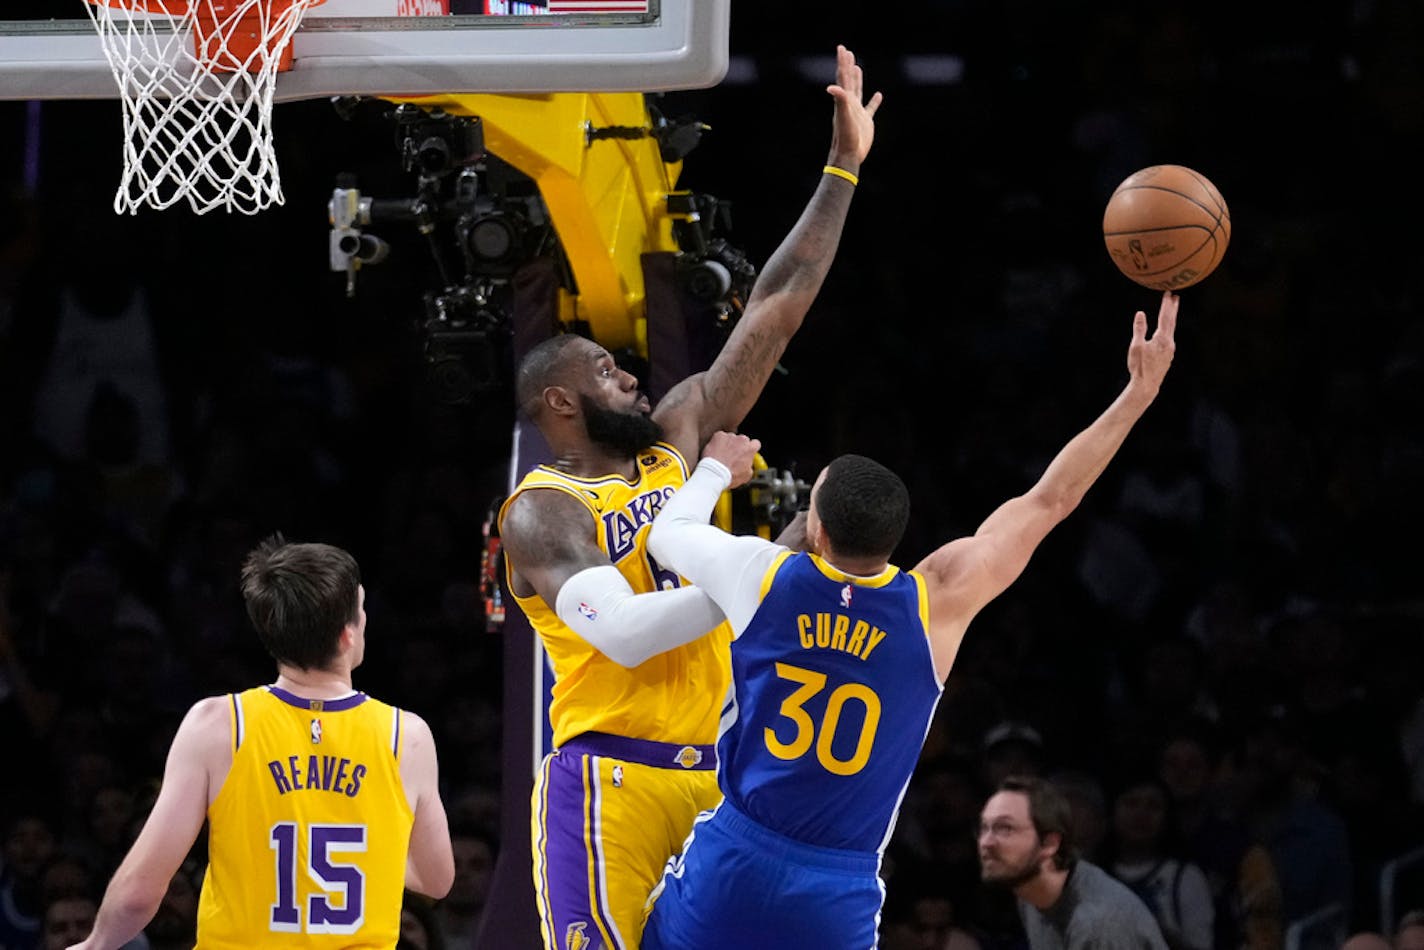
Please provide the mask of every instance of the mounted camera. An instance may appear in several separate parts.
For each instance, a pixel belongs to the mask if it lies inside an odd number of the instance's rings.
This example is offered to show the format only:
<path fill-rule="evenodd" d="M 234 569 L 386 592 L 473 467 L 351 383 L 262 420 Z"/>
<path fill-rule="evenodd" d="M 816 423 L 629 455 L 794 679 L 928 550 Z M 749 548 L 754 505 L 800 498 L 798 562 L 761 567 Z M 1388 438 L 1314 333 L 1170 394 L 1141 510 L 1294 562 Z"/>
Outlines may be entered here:
<path fill-rule="evenodd" d="M 730 230 L 730 208 L 711 195 L 681 192 L 668 195 L 667 206 L 673 221 L 673 235 L 681 251 L 677 263 L 678 279 L 685 292 L 694 300 L 713 307 L 719 322 L 728 323 L 739 318 L 757 275 L 756 269 L 741 250 L 714 236 L 720 230 Z"/>
<path fill-rule="evenodd" d="M 424 314 L 415 324 L 427 379 L 434 397 L 445 403 L 467 403 L 478 395 L 507 387 L 513 274 L 533 256 L 561 253 L 536 183 L 485 149 L 482 120 L 404 103 L 392 108 L 386 103 L 384 118 L 394 125 L 394 142 L 404 171 L 416 175 L 416 195 L 401 199 L 378 199 L 362 194 L 352 174 L 339 175 L 329 205 L 331 269 L 347 274 L 347 296 L 354 296 L 356 275 L 362 266 L 386 259 L 391 251 L 387 241 L 369 232 L 368 227 L 392 224 L 410 225 L 425 241 L 440 289 L 424 294 Z M 344 101 L 337 106 L 346 115 L 354 113 L 357 103 Z"/>
<path fill-rule="evenodd" d="M 459 287 L 449 293 L 425 295 L 425 320 L 422 326 L 423 354 L 427 367 L 426 380 L 432 396 L 442 404 L 459 404 L 467 402 L 476 394 L 496 390 L 504 384 L 512 334 L 506 312 L 493 302 L 493 288 L 485 285 Z"/>
<path fill-rule="evenodd" d="M 380 109 L 379 120 L 390 125 L 402 170 L 416 178 L 413 197 L 384 200 L 362 193 L 353 174 L 340 175 L 329 202 L 331 270 L 345 273 L 347 297 L 354 297 L 359 269 L 392 257 L 401 246 L 371 231 L 386 225 L 407 225 L 423 242 L 436 271 L 420 317 L 413 321 L 426 373 L 437 399 L 460 403 L 511 386 L 515 275 L 538 273 L 525 265 L 552 262 L 553 281 L 571 297 L 578 298 L 576 277 L 538 184 L 528 175 L 486 150 L 484 122 L 477 116 L 451 114 L 439 108 L 343 96 L 333 101 L 340 115 L 351 120 L 360 109 Z M 731 224 L 728 207 L 711 196 L 680 192 L 667 195 L 665 211 L 673 229 L 675 290 L 709 311 L 717 328 L 725 330 L 740 316 L 757 272 L 742 252 L 716 235 Z M 581 126 L 585 146 L 632 161 L 623 142 L 647 139 L 663 162 L 680 161 L 696 144 L 705 126 L 689 117 L 669 121 L 650 105 L 646 124 L 639 125 Z M 583 196 L 591 205 L 583 211 L 602 214 L 605 205 L 618 208 L 602 192 Z M 650 229 L 662 225 L 657 209 L 643 208 Z M 667 252 L 666 242 L 649 239 L 643 251 Z M 624 266 L 627 256 L 611 257 L 599 266 Z"/>
<path fill-rule="evenodd" d="M 401 103 L 391 114 L 396 127 L 396 143 L 405 171 L 417 173 L 422 178 L 443 176 L 453 170 L 475 164 L 485 153 L 483 128 L 479 117 L 453 115 L 437 108 L 427 110 L 410 103 Z"/>

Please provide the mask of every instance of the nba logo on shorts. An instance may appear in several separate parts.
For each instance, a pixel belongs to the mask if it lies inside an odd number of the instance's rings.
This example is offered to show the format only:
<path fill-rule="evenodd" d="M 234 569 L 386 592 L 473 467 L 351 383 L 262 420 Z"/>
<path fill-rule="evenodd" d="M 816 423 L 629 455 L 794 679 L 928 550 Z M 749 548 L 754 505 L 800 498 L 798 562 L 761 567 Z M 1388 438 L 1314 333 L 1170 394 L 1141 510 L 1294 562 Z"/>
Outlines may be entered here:
<path fill-rule="evenodd" d="M 852 585 L 848 583 L 842 589 L 840 593 L 840 601 L 842 608 L 848 608 L 851 606 L 852 594 Z"/>
<path fill-rule="evenodd" d="M 310 735 L 312 744 L 320 744 L 322 737 L 322 726 L 320 718 L 313 718 L 310 722 Z"/>

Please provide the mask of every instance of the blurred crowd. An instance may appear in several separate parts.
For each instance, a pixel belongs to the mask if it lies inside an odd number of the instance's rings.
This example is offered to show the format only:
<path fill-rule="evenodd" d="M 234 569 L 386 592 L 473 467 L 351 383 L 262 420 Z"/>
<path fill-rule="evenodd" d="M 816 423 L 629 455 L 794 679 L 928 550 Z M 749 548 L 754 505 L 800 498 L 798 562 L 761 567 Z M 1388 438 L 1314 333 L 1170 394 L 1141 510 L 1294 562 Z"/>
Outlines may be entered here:
<path fill-rule="evenodd" d="M 1424 608 L 1418 584 L 1424 509 L 1424 345 L 1414 171 L 1421 153 L 1424 24 L 1412 4 L 1363 1 L 1284 16 L 1276 3 L 1179 15 L 1116 4 L 930 3 L 917 35 L 843 16 L 807 24 L 788 4 L 734 18 L 734 50 L 760 69 L 757 83 L 667 95 L 665 112 L 693 112 L 715 127 L 687 159 L 683 184 L 734 204 L 732 240 L 763 261 L 815 183 L 829 104 L 777 43 L 810 55 L 847 41 L 887 98 L 835 270 L 745 430 L 764 441 L 769 461 L 807 478 L 838 452 L 859 451 L 897 468 L 911 488 L 915 518 L 896 562 L 910 564 L 1033 482 L 1051 452 L 1119 388 L 1131 314 L 1156 302 L 1113 270 L 1096 232 L 1107 195 L 1132 170 L 1162 161 L 1188 165 L 1211 177 L 1231 207 L 1235 237 L 1220 270 L 1184 294 L 1173 378 L 1108 473 L 1017 584 L 975 622 L 952 674 L 886 859 L 885 947 L 1020 947 L 1012 901 L 980 884 L 974 832 L 992 783 L 1009 771 L 1048 775 L 1071 794 L 1086 854 L 1143 894 L 1176 948 L 1281 946 L 1290 924 L 1338 906 L 1341 929 L 1394 936 L 1404 912 L 1424 906 L 1424 870 L 1405 868 L 1392 892 L 1395 920 L 1380 919 L 1382 869 L 1424 846 Z M 346 546 L 361 562 L 371 631 L 357 687 L 423 714 L 435 731 L 456 843 L 457 885 L 443 902 L 409 907 L 409 947 L 467 946 L 487 894 L 499 841 L 503 646 L 480 589 L 484 526 L 507 481 L 510 405 L 500 396 L 449 406 L 428 398 L 409 326 L 425 287 L 398 258 L 364 273 L 355 300 L 326 268 L 325 200 L 338 170 L 378 181 L 396 162 L 388 142 L 341 124 L 325 102 L 279 106 L 276 124 L 289 202 L 260 220 L 195 220 L 184 212 L 116 219 L 108 207 L 119 159 L 115 103 L 0 103 L 5 126 L 42 137 L 39 178 L 7 157 L 0 225 L 0 572 L 0 948 L 66 945 L 145 817 L 176 722 L 194 699 L 271 679 L 236 588 L 241 555 L 270 532 Z M 190 946 L 203 856 L 196 853 L 142 940 L 152 948 Z M 962 59 L 963 77 L 951 85 L 912 85 L 893 64 L 941 43 Z"/>

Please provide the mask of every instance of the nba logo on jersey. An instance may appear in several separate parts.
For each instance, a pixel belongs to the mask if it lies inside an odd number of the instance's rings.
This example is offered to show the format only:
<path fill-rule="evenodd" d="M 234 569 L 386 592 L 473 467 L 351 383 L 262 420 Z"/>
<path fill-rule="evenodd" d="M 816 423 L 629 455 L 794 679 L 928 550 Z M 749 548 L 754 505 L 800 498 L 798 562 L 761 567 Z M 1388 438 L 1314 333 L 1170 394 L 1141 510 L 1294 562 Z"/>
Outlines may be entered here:
<path fill-rule="evenodd" d="M 599 612 L 593 607 L 581 601 L 577 608 L 579 613 L 591 621 L 596 620 Z"/>
<path fill-rule="evenodd" d="M 852 585 L 848 583 L 842 588 L 840 595 L 840 601 L 842 608 L 848 609 L 851 605 L 852 597 Z"/>
<path fill-rule="evenodd" d="M 310 735 L 312 744 L 320 744 L 322 737 L 322 726 L 320 718 L 313 718 L 310 722 Z"/>
<path fill-rule="evenodd" d="M 612 783 L 615 788 L 621 788 L 623 784 L 624 771 L 622 765 L 615 765 L 612 770 Z"/>

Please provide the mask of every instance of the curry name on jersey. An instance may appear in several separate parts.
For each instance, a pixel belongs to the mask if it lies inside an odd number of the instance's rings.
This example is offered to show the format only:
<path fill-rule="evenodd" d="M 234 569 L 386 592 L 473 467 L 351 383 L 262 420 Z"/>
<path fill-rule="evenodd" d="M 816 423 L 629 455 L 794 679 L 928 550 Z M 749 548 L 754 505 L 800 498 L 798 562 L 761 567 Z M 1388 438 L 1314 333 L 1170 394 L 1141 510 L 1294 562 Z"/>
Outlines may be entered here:
<path fill-rule="evenodd" d="M 804 843 L 855 851 L 881 851 L 887 843 L 941 692 L 928 636 L 928 602 L 922 578 L 891 566 L 875 577 L 849 576 L 812 554 L 786 552 L 773 563 L 763 581 L 760 606 L 731 648 L 736 691 L 718 745 L 719 781 L 728 800 L 749 817 L 768 828 Z"/>

